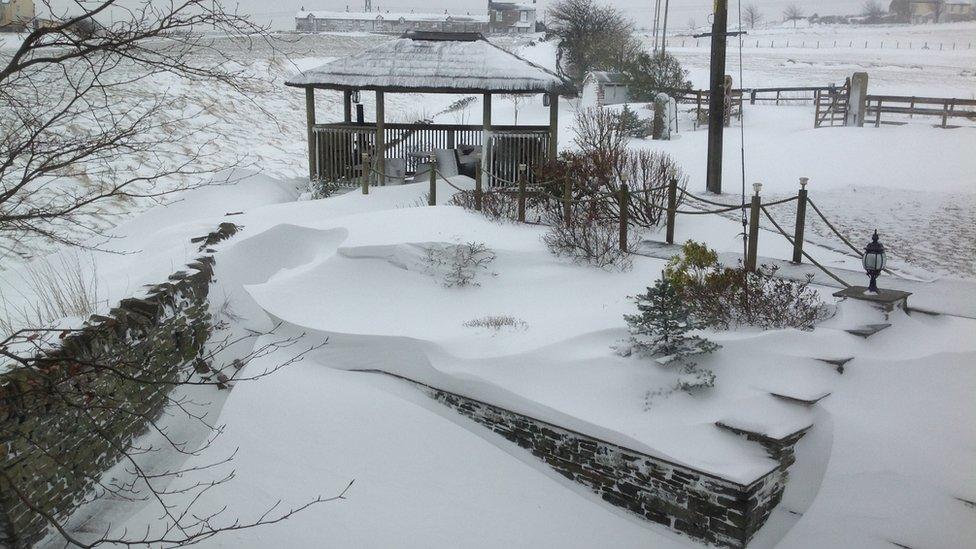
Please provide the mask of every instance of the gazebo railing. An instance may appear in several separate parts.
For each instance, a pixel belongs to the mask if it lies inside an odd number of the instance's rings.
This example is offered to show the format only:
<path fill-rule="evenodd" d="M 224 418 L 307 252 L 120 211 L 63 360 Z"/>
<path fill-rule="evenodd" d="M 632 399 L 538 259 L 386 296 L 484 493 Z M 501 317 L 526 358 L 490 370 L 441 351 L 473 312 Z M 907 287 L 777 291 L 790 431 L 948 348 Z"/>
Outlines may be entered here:
<path fill-rule="evenodd" d="M 316 150 L 314 170 L 317 178 L 352 186 L 357 185 L 362 173 L 362 153 L 375 154 L 376 128 L 374 124 L 335 123 L 314 125 Z M 440 149 L 454 149 L 462 145 L 483 146 L 483 127 L 479 125 L 423 124 L 390 123 L 385 125 L 385 159 L 404 159 L 406 174 L 413 174 L 424 160 L 421 156 L 413 153 L 428 152 Z M 489 185 L 500 186 L 518 178 L 518 164 L 527 164 L 529 181 L 533 180 L 532 167 L 545 162 L 551 133 L 547 126 L 493 126 L 491 131 L 492 141 L 489 148 L 491 160 L 483 166 L 493 177 Z"/>

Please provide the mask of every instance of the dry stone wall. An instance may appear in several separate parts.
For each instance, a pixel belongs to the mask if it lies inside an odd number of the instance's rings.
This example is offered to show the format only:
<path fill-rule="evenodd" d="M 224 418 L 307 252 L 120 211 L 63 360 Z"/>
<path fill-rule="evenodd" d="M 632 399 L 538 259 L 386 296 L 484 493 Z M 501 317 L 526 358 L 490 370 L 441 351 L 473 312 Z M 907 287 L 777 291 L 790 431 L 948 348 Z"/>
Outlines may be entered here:
<path fill-rule="evenodd" d="M 165 282 L 148 288 L 146 297 L 125 299 L 105 316 L 93 316 L 82 330 L 70 332 L 52 348 L 44 350 L 46 372 L 21 367 L 0 376 L 0 463 L 0 544 L 14 548 L 29 547 L 47 533 L 49 525 L 42 513 L 61 521 L 91 494 L 100 475 L 124 457 L 120 450 L 146 430 L 149 421 L 161 414 L 173 382 L 198 358 L 212 329 L 208 298 L 215 263 L 209 247 L 236 234 L 238 226 L 223 222 L 216 231 L 194 240 L 203 255 Z M 102 364 L 125 365 L 126 371 L 110 373 Z M 152 379 L 152 384 L 131 378 Z"/>
<path fill-rule="evenodd" d="M 792 444 L 801 437 L 802 432 L 787 444 L 777 446 L 771 457 L 782 458 L 781 466 L 747 486 L 679 464 L 645 454 L 590 436 L 496 406 L 407 379 L 401 378 L 416 385 L 430 397 L 484 426 L 531 453 L 567 478 L 586 486 L 610 504 L 624 508 L 648 520 L 695 539 L 719 546 L 737 548 L 745 547 L 762 526 L 781 499 L 787 480 L 787 467 L 793 460 Z"/>

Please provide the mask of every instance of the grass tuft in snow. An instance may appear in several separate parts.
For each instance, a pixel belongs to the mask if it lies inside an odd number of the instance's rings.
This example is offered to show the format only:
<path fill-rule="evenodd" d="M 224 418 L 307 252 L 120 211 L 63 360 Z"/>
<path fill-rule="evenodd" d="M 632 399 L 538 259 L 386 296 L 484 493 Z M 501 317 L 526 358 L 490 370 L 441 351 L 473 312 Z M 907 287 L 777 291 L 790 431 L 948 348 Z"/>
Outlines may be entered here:
<path fill-rule="evenodd" d="M 505 328 L 509 328 L 517 330 L 525 330 L 529 327 L 526 322 L 516 317 L 508 315 L 490 315 L 474 319 L 464 322 L 464 327 L 477 328 L 487 328 L 498 332 Z"/>
<path fill-rule="evenodd" d="M 20 274 L 21 281 L 16 287 L 16 292 L 26 299 L 26 305 L 13 307 L 0 289 L 0 302 L 4 303 L 0 314 L 0 330 L 5 336 L 22 329 L 37 329 L 49 326 L 61 319 L 72 317 L 85 319 L 97 312 L 100 302 L 98 294 L 97 271 L 91 257 L 83 257 L 78 253 L 63 253 L 28 264 Z"/>

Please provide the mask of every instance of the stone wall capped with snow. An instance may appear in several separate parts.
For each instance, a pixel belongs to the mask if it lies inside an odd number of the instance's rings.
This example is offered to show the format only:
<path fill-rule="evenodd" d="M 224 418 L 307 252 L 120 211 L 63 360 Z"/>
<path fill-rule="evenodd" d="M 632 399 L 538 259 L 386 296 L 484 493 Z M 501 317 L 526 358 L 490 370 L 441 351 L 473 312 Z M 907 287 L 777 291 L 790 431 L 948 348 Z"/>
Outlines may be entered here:
<path fill-rule="evenodd" d="M 489 404 L 412 381 L 434 399 L 481 424 L 530 452 L 567 478 L 585 485 L 610 504 L 623 508 L 689 537 L 719 546 L 738 548 L 744 547 L 764 523 L 781 498 L 785 487 L 787 463 L 748 485 L 743 485 L 700 471 L 655 457 Z M 792 447 L 777 450 L 792 463 Z"/>
<path fill-rule="evenodd" d="M 117 448 L 126 446 L 134 437 L 146 431 L 148 423 L 163 411 L 168 393 L 180 372 L 197 359 L 212 329 L 208 298 L 214 262 L 208 247 L 234 235 L 239 227 L 224 222 L 215 232 L 193 240 L 204 254 L 165 282 L 148 288 L 145 297 L 124 299 L 105 316 L 93 316 L 83 329 L 72 332 L 44 353 L 52 370 L 43 376 L 23 367 L 4 376 L 0 392 L 0 421 L 5 423 L 0 449 L 4 465 L 0 483 L 0 545 L 15 548 L 29 547 L 45 535 L 49 526 L 41 511 L 59 521 L 72 512 L 94 488 L 95 480 L 123 457 Z M 141 371 L 115 374 L 85 364 L 103 364 L 106 357 L 119 357 L 117 364 L 139 364 Z M 152 382 L 138 382 L 131 378 L 151 378 Z M 38 509 L 30 510 L 23 500 L 28 500 Z"/>

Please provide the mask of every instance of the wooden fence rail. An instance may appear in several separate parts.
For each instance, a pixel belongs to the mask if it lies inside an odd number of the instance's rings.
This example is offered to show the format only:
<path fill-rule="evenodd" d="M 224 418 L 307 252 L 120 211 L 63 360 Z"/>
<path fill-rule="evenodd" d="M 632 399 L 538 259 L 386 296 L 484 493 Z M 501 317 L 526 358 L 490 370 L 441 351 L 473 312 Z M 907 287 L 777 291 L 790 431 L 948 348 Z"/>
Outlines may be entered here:
<path fill-rule="evenodd" d="M 913 116 L 933 116 L 941 118 L 941 127 L 946 128 L 950 118 L 964 118 L 976 121 L 976 100 L 970 99 L 883 95 L 869 95 L 867 97 L 866 113 L 868 120 L 873 116 L 876 128 L 883 124 L 899 124 L 904 122 L 882 120 L 882 114 L 895 114 Z"/>

